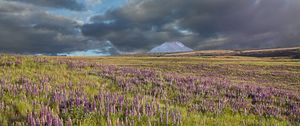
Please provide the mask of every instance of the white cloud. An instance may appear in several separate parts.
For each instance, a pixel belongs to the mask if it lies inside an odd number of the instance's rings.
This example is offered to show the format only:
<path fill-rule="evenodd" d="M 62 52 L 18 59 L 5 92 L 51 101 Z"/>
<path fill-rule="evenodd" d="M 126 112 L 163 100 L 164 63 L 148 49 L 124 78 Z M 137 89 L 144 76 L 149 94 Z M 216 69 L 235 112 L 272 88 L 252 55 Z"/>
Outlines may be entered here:
<path fill-rule="evenodd" d="M 85 0 L 85 3 L 89 6 L 93 6 L 99 4 L 101 4 L 103 0 Z"/>
<path fill-rule="evenodd" d="M 95 49 L 93 50 L 80 51 L 76 51 L 67 53 L 60 53 L 56 54 L 61 56 L 63 55 L 68 56 L 107 56 L 111 55 L 111 54 L 107 52 L 103 52 L 102 50 Z"/>

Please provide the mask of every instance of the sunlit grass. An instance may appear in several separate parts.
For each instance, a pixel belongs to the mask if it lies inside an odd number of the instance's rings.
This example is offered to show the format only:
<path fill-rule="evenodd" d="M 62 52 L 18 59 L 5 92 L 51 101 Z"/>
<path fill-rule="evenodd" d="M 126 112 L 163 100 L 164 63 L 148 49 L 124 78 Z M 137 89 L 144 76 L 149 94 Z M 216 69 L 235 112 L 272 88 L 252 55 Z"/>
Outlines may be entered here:
<path fill-rule="evenodd" d="M 230 80 L 231 85 L 247 84 L 265 87 L 271 87 L 286 91 L 297 92 L 300 88 L 300 60 L 288 59 L 254 58 L 246 57 L 100 57 L 91 57 L 87 58 L 81 57 L 43 57 L 2 55 L 0 58 L 0 78 L 1 82 L 0 91 L 1 95 L 0 100 L 0 125 L 28 125 L 28 115 L 33 112 L 38 113 L 45 107 L 49 107 L 55 116 L 59 116 L 63 124 L 67 123 L 68 119 L 72 119 L 73 125 L 89 126 L 94 125 L 109 125 L 110 121 L 112 125 L 116 125 L 116 122 L 128 120 L 135 125 L 185 125 L 189 126 L 202 125 L 216 125 L 225 126 L 230 125 L 234 126 L 245 125 L 298 125 L 297 119 L 290 119 L 286 117 L 279 118 L 259 115 L 252 113 L 233 112 L 229 106 L 217 114 L 213 112 L 189 110 L 194 103 L 210 100 L 217 100 L 226 96 L 221 95 L 213 98 L 214 95 L 197 95 L 191 94 L 185 102 L 177 102 L 177 100 L 185 95 L 184 91 L 189 89 L 182 90 L 180 86 L 176 86 L 177 82 L 171 83 L 165 80 L 165 76 L 173 74 L 175 79 L 180 77 L 185 78 L 190 76 L 199 77 L 209 77 L 215 80 L 222 79 L 226 79 Z M 55 93 L 63 93 L 66 98 L 79 92 L 80 100 L 84 97 L 92 103 L 95 98 L 101 93 L 110 95 L 110 93 L 125 96 L 128 101 L 133 101 L 135 97 L 140 96 L 144 97 L 142 105 L 150 104 L 153 100 L 162 107 L 163 118 L 159 114 L 150 116 L 144 114 L 139 118 L 136 116 L 126 116 L 121 112 L 112 113 L 108 118 L 104 110 L 93 110 L 89 113 L 83 106 L 79 107 L 71 107 L 62 111 L 60 105 L 64 102 L 52 101 Z M 174 123 L 169 114 L 170 119 L 166 119 L 166 113 L 174 111 L 181 113 L 181 118 L 180 123 Z M 112 68 L 105 72 L 113 72 L 107 76 L 102 75 L 110 64 L 115 68 L 120 69 L 124 68 L 124 70 L 112 71 Z M 140 70 L 149 70 L 149 74 L 155 71 L 155 77 L 140 72 Z M 121 79 L 131 86 L 124 88 L 119 84 Z M 95 104 L 106 107 L 106 103 L 101 100 Z M 162 91 L 153 95 L 153 89 Z M 127 82 L 131 79 L 138 79 L 136 83 L 135 80 Z M 156 84 L 155 78 L 159 80 Z M 247 99 L 251 102 L 251 97 Z"/>

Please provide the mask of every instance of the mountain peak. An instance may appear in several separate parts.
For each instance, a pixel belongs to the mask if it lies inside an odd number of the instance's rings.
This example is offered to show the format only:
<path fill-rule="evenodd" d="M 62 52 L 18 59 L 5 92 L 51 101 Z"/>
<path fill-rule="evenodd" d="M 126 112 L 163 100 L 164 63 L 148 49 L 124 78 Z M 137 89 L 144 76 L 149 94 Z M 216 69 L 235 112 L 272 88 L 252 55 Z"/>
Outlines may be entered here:
<path fill-rule="evenodd" d="M 178 52 L 186 52 L 193 51 L 193 50 L 187 47 L 182 43 L 178 41 L 173 41 L 171 42 L 166 42 L 162 44 L 161 45 L 156 47 L 149 51 L 149 53 L 163 53 Z"/>

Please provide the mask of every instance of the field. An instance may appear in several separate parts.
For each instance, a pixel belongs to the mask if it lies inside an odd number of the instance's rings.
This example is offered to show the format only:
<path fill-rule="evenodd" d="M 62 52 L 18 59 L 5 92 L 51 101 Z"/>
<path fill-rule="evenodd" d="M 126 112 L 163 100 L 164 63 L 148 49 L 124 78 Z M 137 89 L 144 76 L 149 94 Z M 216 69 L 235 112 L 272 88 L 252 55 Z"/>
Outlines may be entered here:
<path fill-rule="evenodd" d="M 167 126 L 191 126 L 214 125 L 221 126 L 260 125 L 300 125 L 300 60 L 287 58 L 260 58 L 236 56 L 165 57 L 133 56 L 105 57 L 57 57 L 35 56 L 1 55 L 0 60 L 0 126 L 88 126 Z"/>
<path fill-rule="evenodd" d="M 300 58 L 300 47 L 291 47 L 289 48 L 279 48 L 265 49 L 247 50 L 206 50 L 198 51 L 175 53 L 170 53 L 158 54 L 154 54 L 152 55 L 163 56 L 170 56 L 172 57 L 177 56 L 175 57 L 182 56 L 205 56 L 242 56 L 261 57 L 287 57 L 291 58 L 298 59 Z"/>

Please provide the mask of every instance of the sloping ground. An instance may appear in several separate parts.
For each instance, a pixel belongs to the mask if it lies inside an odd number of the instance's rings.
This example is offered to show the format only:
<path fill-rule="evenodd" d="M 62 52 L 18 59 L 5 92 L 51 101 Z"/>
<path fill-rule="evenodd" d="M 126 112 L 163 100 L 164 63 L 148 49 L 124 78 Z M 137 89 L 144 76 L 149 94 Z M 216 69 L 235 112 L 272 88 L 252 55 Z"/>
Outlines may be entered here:
<path fill-rule="evenodd" d="M 165 56 L 231 56 L 235 54 L 236 52 L 237 51 L 229 50 L 206 50 L 202 51 L 195 51 L 191 52 L 179 53 L 173 53 L 165 54 Z"/>
<path fill-rule="evenodd" d="M 199 125 L 212 126 L 287 126 L 292 125 L 299 126 L 300 122 L 300 60 L 279 58 L 258 58 L 237 56 L 203 57 L 57 57 L 0 55 L 0 126 L 109 126 L 195 126 Z"/>
<path fill-rule="evenodd" d="M 300 125 L 300 98 L 299 94 L 300 76 L 300 60 L 293 59 L 240 57 L 233 56 L 203 57 L 68 57 L 14 56 L 0 55 L 0 126 L 18 125 L 23 126 L 28 125 L 55 126 L 59 125 L 76 126 L 118 126 L 122 125 L 141 126 L 155 125 L 160 126 L 195 126 L 199 125 L 216 126 L 233 126 L 248 125 L 267 126 L 272 125 L 281 126 L 294 125 Z"/>
<path fill-rule="evenodd" d="M 273 49 L 257 50 L 250 50 L 242 51 L 239 53 L 235 55 L 243 56 L 247 56 L 264 57 L 287 57 L 300 58 L 300 47 L 296 47 L 294 48 L 283 48 Z"/>
<path fill-rule="evenodd" d="M 181 53 L 174 53 L 162 54 L 160 55 L 167 56 L 242 56 L 261 57 L 287 57 L 296 58 L 300 58 L 300 47 L 296 47 L 292 48 L 285 48 L 269 49 L 251 50 L 213 50 L 201 51 L 197 51 Z"/>

